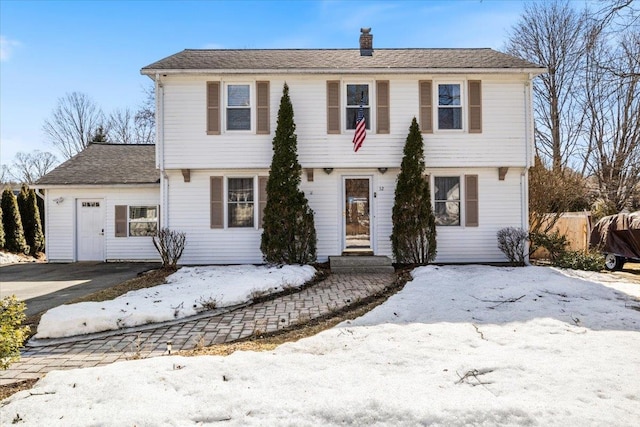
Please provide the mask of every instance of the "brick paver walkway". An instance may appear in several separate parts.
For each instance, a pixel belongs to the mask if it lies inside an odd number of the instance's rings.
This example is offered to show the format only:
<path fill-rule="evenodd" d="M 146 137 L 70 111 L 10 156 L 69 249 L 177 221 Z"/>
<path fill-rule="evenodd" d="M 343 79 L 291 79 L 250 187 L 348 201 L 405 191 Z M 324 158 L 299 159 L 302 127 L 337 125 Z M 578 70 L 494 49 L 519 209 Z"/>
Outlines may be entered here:
<path fill-rule="evenodd" d="M 202 315 L 153 327 L 133 328 L 106 336 L 92 337 L 78 337 L 71 340 L 41 340 L 36 347 L 27 343 L 20 362 L 12 364 L 8 370 L 0 371 L 0 385 L 44 376 L 48 371 L 98 366 L 139 357 L 143 358 L 167 355 L 167 343 L 171 341 L 172 351 L 192 349 L 200 345 L 208 345 L 234 341 L 258 333 L 272 332 L 325 315 L 380 292 L 394 283 L 394 274 L 333 274 L 323 281 L 299 292 L 221 314 Z"/>

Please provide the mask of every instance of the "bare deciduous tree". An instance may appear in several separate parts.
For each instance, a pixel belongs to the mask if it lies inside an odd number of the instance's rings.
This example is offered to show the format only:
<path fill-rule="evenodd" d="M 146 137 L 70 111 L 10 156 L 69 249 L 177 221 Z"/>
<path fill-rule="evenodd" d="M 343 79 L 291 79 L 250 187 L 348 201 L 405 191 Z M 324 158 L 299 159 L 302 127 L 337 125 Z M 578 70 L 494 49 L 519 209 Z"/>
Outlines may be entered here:
<path fill-rule="evenodd" d="M 19 152 L 15 155 L 13 164 L 11 169 L 11 173 L 14 179 L 21 183 L 32 184 L 54 168 L 54 167 L 58 162 L 56 156 L 49 152 L 42 152 L 36 149 L 33 153 L 27 153 Z"/>
<path fill-rule="evenodd" d="M 586 20 L 586 12 L 576 10 L 565 0 L 559 1 L 527 4 L 522 18 L 512 30 L 506 45 L 506 52 L 546 67 L 548 72 L 534 80 L 534 106 L 536 126 L 535 133 L 537 154 L 551 161 L 553 170 L 559 171 L 566 166 L 574 153 L 580 137 L 583 113 L 575 91 L 580 86 L 581 70 L 581 58 L 584 51 Z"/>
<path fill-rule="evenodd" d="M 59 99 L 56 107 L 53 111 L 50 119 L 45 120 L 43 130 L 49 141 L 58 149 L 65 159 L 72 157 L 87 146 L 95 134 L 97 128 L 104 125 L 104 115 L 101 109 L 85 94 L 77 92 L 72 92 Z"/>
<path fill-rule="evenodd" d="M 115 143 L 132 144 L 153 144 L 155 139 L 155 101 L 153 87 L 144 87 L 145 100 L 138 110 L 134 113 L 128 108 L 115 110 L 110 114 L 108 122 L 109 134 L 109 140 Z"/>

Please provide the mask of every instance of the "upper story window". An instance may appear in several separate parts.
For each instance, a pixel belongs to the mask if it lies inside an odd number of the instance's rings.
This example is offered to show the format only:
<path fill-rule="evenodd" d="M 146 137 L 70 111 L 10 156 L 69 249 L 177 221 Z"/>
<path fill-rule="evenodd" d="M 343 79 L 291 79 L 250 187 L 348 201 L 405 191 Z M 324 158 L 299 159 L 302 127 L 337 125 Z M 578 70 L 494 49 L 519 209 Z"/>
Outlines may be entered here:
<path fill-rule="evenodd" d="M 438 129 L 463 129 L 462 120 L 462 107 L 461 85 L 457 84 L 448 83 L 446 84 L 438 84 Z"/>
<path fill-rule="evenodd" d="M 226 130 L 251 130 L 251 90 L 249 84 L 227 84 L 226 111 Z"/>
<path fill-rule="evenodd" d="M 360 106 L 362 105 L 366 125 L 366 129 L 371 129 L 370 100 L 369 84 L 347 84 L 346 87 L 347 91 L 346 114 L 346 129 L 351 130 L 356 128 L 357 117 Z"/>

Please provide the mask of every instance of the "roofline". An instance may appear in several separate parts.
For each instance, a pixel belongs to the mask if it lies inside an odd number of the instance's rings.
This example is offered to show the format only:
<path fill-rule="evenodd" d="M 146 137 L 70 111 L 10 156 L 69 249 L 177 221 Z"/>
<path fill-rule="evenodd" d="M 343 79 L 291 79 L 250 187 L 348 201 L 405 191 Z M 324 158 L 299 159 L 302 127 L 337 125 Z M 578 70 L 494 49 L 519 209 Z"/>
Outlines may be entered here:
<path fill-rule="evenodd" d="M 53 184 L 33 184 L 32 188 L 48 190 L 49 189 L 58 189 L 81 188 L 86 188 L 95 189 L 96 187 L 117 188 L 144 187 L 149 188 L 158 187 L 160 186 L 159 182 L 150 183 L 146 182 L 144 183 L 106 183 L 102 184 L 84 183 Z"/>
<path fill-rule="evenodd" d="M 383 68 L 343 69 L 336 68 L 308 69 L 162 69 L 144 68 L 139 72 L 143 75 L 146 75 L 152 78 L 157 74 L 184 74 L 195 75 L 226 74 L 230 75 L 249 74 L 284 74 L 288 75 L 299 74 L 408 74 L 457 74 L 482 73 L 515 74 L 525 74 L 540 75 L 549 71 L 544 67 L 528 68 L 390 68 Z"/>

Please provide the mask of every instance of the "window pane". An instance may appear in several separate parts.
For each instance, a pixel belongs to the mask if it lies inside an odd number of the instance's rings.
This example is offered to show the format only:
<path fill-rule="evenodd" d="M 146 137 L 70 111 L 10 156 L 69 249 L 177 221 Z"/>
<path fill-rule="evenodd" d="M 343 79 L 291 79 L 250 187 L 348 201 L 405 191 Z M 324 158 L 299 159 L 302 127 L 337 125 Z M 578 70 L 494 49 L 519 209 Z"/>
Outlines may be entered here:
<path fill-rule="evenodd" d="M 442 84 L 438 86 L 439 94 L 439 105 L 443 106 L 444 105 L 458 106 L 461 105 L 460 92 L 460 84 Z"/>
<path fill-rule="evenodd" d="M 158 206 L 129 206 L 129 236 L 153 236 L 157 233 Z"/>
<path fill-rule="evenodd" d="M 251 121 L 250 118 L 250 109 L 227 109 L 227 130 L 250 130 Z"/>
<path fill-rule="evenodd" d="M 131 222 L 129 225 L 129 236 L 152 236 L 156 235 L 157 229 L 157 222 Z"/>
<path fill-rule="evenodd" d="M 249 85 L 228 85 L 228 96 L 227 105 L 231 107 L 234 106 L 250 106 L 250 90 Z"/>
<path fill-rule="evenodd" d="M 435 203 L 434 207 L 436 220 L 436 225 L 460 225 L 460 177 L 435 177 L 434 182 L 434 187 Z"/>
<path fill-rule="evenodd" d="M 438 129 L 462 129 L 462 121 L 461 117 L 462 115 L 461 108 L 454 107 L 452 108 L 438 108 Z"/>
<path fill-rule="evenodd" d="M 361 102 L 365 106 L 369 106 L 369 86 L 366 84 L 359 84 L 357 85 L 347 85 L 347 105 L 359 106 Z"/>
<path fill-rule="evenodd" d="M 254 178 L 228 178 L 228 227 L 254 227 L 254 195 L 253 190 Z"/>
<path fill-rule="evenodd" d="M 347 129 L 355 129 L 356 125 L 357 114 L 359 107 L 356 108 L 352 107 L 347 109 Z M 366 107 L 368 108 L 363 108 L 363 111 L 366 122 L 366 129 L 370 129 L 370 108 Z"/>
<path fill-rule="evenodd" d="M 131 220 L 137 220 L 142 219 L 147 220 L 151 219 L 156 220 L 157 218 L 157 207 L 136 207 L 132 206 L 129 211 Z"/>

